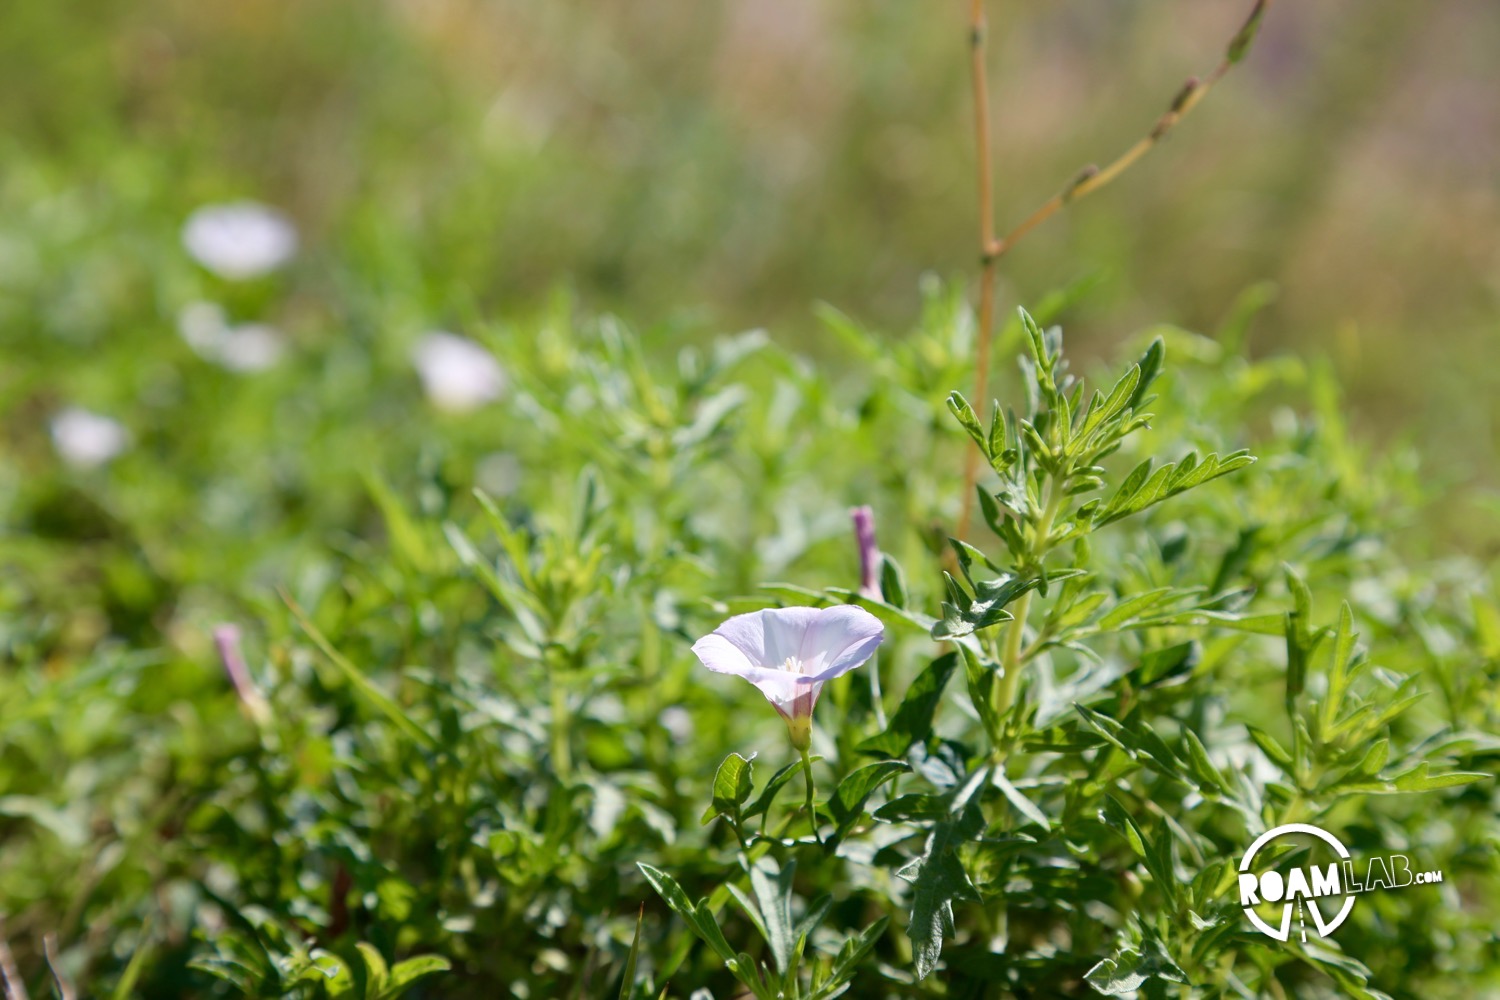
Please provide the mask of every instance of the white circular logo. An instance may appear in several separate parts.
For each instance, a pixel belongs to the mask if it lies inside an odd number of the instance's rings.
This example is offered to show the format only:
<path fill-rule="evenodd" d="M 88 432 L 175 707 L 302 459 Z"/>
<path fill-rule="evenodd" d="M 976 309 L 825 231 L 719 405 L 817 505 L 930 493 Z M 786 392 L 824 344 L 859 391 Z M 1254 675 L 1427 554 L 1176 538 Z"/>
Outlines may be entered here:
<path fill-rule="evenodd" d="M 1350 858 L 1350 853 L 1338 839 L 1323 829 L 1304 823 L 1292 823 L 1276 827 L 1261 835 L 1251 844 L 1240 863 L 1238 881 L 1240 901 L 1245 914 L 1254 926 L 1263 933 L 1279 941 L 1287 941 L 1290 936 L 1294 911 L 1298 918 L 1302 939 L 1306 941 L 1306 926 L 1302 912 L 1309 911 L 1319 936 L 1327 937 L 1348 918 L 1354 904 L 1354 896 L 1346 882 L 1346 870 L 1341 864 Z M 1321 867 L 1310 865 L 1284 873 L 1271 867 L 1259 872 L 1253 867 L 1257 854 L 1280 839 L 1296 835 L 1308 835 L 1319 839 L 1331 847 L 1340 859 Z M 1266 922 L 1255 910 L 1256 905 L 1282 903 L 1279 927 Z M 1343 896 L 1342 906 L 1330 921 L 1324 919 L 1319 903 L 1331 904 L 1330 896 Z"/>

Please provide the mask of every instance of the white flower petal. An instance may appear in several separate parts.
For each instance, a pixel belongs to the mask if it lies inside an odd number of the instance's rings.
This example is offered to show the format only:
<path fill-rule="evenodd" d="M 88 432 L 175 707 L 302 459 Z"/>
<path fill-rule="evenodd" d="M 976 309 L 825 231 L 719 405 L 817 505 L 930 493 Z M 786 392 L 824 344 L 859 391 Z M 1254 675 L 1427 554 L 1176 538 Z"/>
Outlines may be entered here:
<path fill-rule="evenodd" d="M 708 669 L 740 676 L 756 685 L 782 714 L 793 717 L 810 715 L 824 682 L 857 667 L 868 659 L 885 636 L 882 624 L 872 614 L 851 605 L 824 609 L 804 608 L 767 609 L 731 618 L 693 645 L 693 651 Z"/>
<path fill-rule="evenodd" d="M 820 680 L 832 679 L 861 665 L 871 657 L 884 638 L 884 626 L 874 615 L 854 605 L 844 605 L 823 610 L 804 640 L 804 670 Z"/>
<path fill-rule="evenodd" d="M 504 387 L 504 373 L 495 357 L 481 345 L 470 339 L 445 331 L 435 331 L 426 335 L 413 350 L 412 359 L 429 400 L 440 409 L 461 412 L 475 409 L 499 397 Z"/>
<path fill-rule="evenodd" d="M 222 307 L 215 303 L 201 300 L 187 303 L 178 311 L 177 326 L 180 336 L 197 353 L 206 359 L 216 361 L 223 336 L 227 329 L 227 318 Z"/>
<path fill-rule="evenodd" d="M 115 420 L 78 407 L 69 407 L 52 418 L 50 428 L 55 448 L 64 461 L 77 468 L 92 468 L 106 463 L 122 452 L 129 444 L 129 436 L 124 427 Z"/>
<path fill-rule="evenodd" d="M 250 200 L 205 206 L 193 212 L 184 225 L 181 236 L 184 247 L 197 262 L 225 279 L 240 280 L 254 278 L 278 269 L 295 255 L 298 243 L 296 229 L 285 216 L 269 207 Z"/>
<path fill-rule="evenodd" d="M 284 348 L 284 342 L 281 332 L 265 324 L 250 323 L 236 326 L 226 330 L 220 342 L 218 361 L 224 368 L 238 372 L 258 372 L 274 366 L 281 358 Z"/>

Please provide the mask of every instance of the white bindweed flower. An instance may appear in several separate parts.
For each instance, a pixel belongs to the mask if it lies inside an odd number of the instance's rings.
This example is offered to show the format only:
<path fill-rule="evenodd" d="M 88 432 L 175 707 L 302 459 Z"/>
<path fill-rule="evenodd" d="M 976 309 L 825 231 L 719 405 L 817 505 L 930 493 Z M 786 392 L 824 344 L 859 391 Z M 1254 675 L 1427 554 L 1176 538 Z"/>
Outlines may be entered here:
<path fill-rule="evenodd" d="M 231 325 L 221 307 L 212 302 L 194 301 L 183 307 L 178 313 L 178 331 L 199 356 L 232 371 L 244 373 L 262 371 L 274 365 L 282 356 L 285 347 L 283 335 L 273 327 L 258 323 Z"/>
<path fill-rule="evenodd" d="M 440 409 L 456 412 L 473 410 L 498 398 L 504 387 L 504 374 L 498 362 L 488 350 L 473 340 L 445 331 L 434 331 L 424 336 L 412 351 L 412 358 L 428 399 Z"/>
<path fill-rule="evenodd" d="M 252 200 L 203 206 L 190 215 L 182 230 L 181 239 L 186 250 L 201 265 L 225 279 L 242 280 L 258 277 L 271 272 L 282 266 L 296 254 L 298 243 L 297 231 L 288 218 L 274 209 Z"/>
<path fill-rule="evenodd" d="M 93 468 L 106 463 L 122 452 L 128 446 L 129 438 L 125 428 L 115 420 L 78 407 L 70 407 L 56 414 L 51 421 L 50 428 L 55 448 L 65 462 L 77 468 Z"/>
<path fill-rule="evenodd" d="M 809 745 L 813 710 L 824 683 L 866 663 L 884 638 L 883 624 L 869 612 L 850 604 L 821 609 L 802 607 L 770 609 L 732 617 L 695 643 L 692 650 L 708 669 L 745 678 L 757 687 L 786 720 L 794 747 L 805 753 Z"/>

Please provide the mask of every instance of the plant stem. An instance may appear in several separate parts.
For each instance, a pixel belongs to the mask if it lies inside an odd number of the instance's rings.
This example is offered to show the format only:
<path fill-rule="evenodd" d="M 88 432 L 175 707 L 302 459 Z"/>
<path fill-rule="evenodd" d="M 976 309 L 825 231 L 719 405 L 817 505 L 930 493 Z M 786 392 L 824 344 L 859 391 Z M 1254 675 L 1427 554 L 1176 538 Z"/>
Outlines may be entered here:
<path fill-rule="evenodd" d="M 984 56 L 984 40 L 987 27 L 983 0 L 971 0 L 971 74 L 974 90 L 976 133 L 978 142 L 981 227 L 981 285 L 975 362 L 976 366 L 974 406 L 982 408 L 986 405 L 993 323 L 996 272 L 999 259 L 1030 232 L 1061 209 L 1107 186 L 1153 149 L 1248 52 L 1271 0 L 1256 0 L 1250 13 L 1229 43 L 1218 66 L 1205 79 L 1189 78 L 1147 135 L 1102 169 L 1091 165 L 1078 172 L 1064 189 L 1051 197 L 1002 238 L 994 236 L 988 95 Z M 955 537 L 967 538 L 973 512 L 974 494 L 980 471 L 980 455 L 976 445 L 967 449 L 960 515 Z"/>
<path fill-rule="evenodd" d="M 570 775 L 571 767 L 568 726 L 567 693 L 562 677 L 562 671 L 555 668 L 549 670 L 551 705 L 551 736 L 553 768 L 559 780 L 564 780 Z"/>
<path fill-rule="evenodd" d="M 0 985 L 3 985 L 5 1000 L 28 1000 L 28 994 L 24 982 L 19 973 L 5 935 L 5 923 L 3 914 L 0 914 Z"/>
<path fill-rule="evenodd" d="M 981 274 L 975 363 L 976 367 L 974 397 L 975 405 L 983 408 L 987 397 L 995 303 L 995 285 L 998 255 L 993 252 L 996 242 L 994 227 L 993 182 L 985 43 L 987 28 L 984 0 L 970 0 L 970 56 L 977 148 L 977 174 L 979 198 Z M 961 539 L 966 537 L 973 512 L 975 485 L 978 481 L 980 456 L 977 447 L 970 447 L 966 453 L 964 487 L 961 497 L 961 511 L 956 534 Z"/>
<path fill-rule="evenodd" d="M 801 752 L 804 769 L 806 800 L 806 807 L 809 820 L 815 840 L 821 845 L 822 841 L 814 803 L 814 781 L 812 771 L 812 762 L 808 751 L 804 748 Z"/>
<path fill-rule="evenodd" d="M 1017 600 L 1012 613 L 1014 617 L 1007 627 L 1001 659 L 1002 675 L 996 687 L 994 704 L 997 716 L 1003 717 L 1013 706 L 1017 695 L 1021 670 L 1025 662 L 1023 651 L 1024 631 L 1034 591 L 1029 590 Z M 1065 500 L 1065 493 L 1061 490 L 1053 490 L 1050 481 L 1047 487 L 1048 496 L 1041 514 L 1035 525 L 1035 533 L 1025 562 L 1039 566 L 1049 548 L 1051 530 Z"/>

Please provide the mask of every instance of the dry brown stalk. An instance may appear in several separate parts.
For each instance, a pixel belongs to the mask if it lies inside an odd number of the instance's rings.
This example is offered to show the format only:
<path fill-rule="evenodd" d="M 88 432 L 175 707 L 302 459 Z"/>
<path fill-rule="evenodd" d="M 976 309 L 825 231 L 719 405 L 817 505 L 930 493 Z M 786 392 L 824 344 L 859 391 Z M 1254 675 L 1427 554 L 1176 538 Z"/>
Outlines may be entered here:
<path fill-rule="evenodd" d="M 1107 186 L 1154 148 L 1247 53 L 1273 0 L 1256 0 L 1248 17 L 1230 42 L 1219 65 L 1206 78 L 1189 78 L 1147 135 L 1102 169 L 1092 165 L 1084 168 L 1061 191 L 1051 197 L 1003 237 L 995 237 L 993 218 L 993 186 L 987 81 L 984 44 L 987 25 L 983 0 L 970 0 L 971 65 L 978 151 L 981 268 L 973 405 L 986 407 L 991 347 L 994 329 L 995 287 L 998 260 L 1028 234 L 1061 209 Z M 967 451 L 961 511 L 956 536 L 966 538 L 970 527 L 981 456 L 976 445 Z"/>

